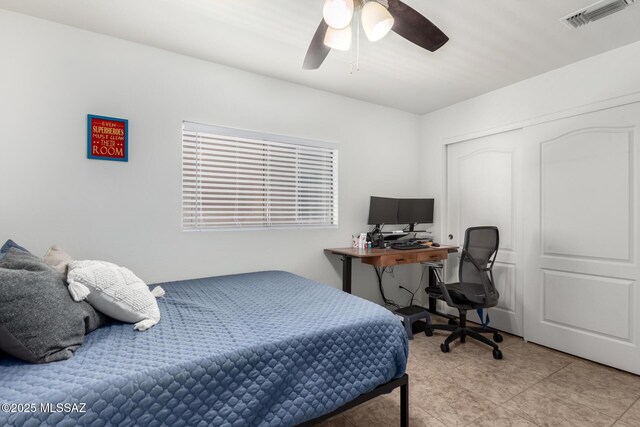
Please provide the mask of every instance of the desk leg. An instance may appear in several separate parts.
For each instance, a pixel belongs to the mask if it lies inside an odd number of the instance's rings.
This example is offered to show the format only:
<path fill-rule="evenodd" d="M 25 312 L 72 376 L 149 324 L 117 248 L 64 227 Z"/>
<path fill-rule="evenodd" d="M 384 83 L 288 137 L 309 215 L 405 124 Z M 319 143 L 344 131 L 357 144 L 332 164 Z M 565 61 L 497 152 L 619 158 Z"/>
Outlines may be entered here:
<path fill-rule="evenodd" d="M 437 280 L 435 272 L 433 268 L 432 267 L 428 267 L 428 281 L 429 287 L 436 287 L 437 285 Z M 428 311 L 431 313 L 437 313 L 437 299 L 435 298 L 429 297 L 429 306 Z"/>
<path fill-rule="evenodd" d="M 352 272 L 352 257 L 346 256 L 342 258 L 343 266 L 342 280 L 343 284 L 343 291 L 351 294 Z"/>

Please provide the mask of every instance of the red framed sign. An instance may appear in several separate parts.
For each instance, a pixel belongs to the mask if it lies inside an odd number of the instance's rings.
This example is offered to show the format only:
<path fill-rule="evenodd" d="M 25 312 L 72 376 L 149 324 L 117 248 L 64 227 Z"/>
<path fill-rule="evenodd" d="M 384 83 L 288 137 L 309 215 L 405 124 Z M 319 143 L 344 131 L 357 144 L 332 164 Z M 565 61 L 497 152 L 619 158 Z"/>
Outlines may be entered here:
<path fill-rule="evenodd" d="M 87 136 L 88 140 L 87 150 L 87 158 L 94 159 L 128 162 L 128 120 L 122 119 L 88 114 Z"/>

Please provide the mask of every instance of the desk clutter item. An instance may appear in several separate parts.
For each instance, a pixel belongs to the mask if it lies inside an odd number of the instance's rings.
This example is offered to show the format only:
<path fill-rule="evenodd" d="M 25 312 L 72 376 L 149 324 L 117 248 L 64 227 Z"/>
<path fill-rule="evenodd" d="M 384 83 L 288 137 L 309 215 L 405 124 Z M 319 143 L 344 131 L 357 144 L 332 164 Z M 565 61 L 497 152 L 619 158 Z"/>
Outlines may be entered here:
<path fill-rule="evenodd" d="M 418 242 L 406 241 L 407 242 L 403 242 L 393 243 L 389 246 L 393 249 L 405 250 L 414 249 L 418 249 L 428 247 Z"/>
<path fill-rule="evenodd" d="M 353 234 L 352 237 L 352 248 L 365 249 L 369 247 L 369 242 L 368 238 L 367 233 L 360 233 L 359 235 Z"/>

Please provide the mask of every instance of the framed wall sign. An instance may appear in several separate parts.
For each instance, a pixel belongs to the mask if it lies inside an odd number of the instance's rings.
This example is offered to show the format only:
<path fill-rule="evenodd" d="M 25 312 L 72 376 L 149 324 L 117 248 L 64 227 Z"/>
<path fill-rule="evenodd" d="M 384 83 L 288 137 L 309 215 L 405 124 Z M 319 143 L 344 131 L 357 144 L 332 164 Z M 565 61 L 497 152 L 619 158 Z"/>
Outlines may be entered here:
<path fill-rule="evenodd" d="M 88 114 L 87 135 L 88 140 L 87 151 L 87 158 L 92 159 L 128 162 L 128 121 L 129 120 Z"/>

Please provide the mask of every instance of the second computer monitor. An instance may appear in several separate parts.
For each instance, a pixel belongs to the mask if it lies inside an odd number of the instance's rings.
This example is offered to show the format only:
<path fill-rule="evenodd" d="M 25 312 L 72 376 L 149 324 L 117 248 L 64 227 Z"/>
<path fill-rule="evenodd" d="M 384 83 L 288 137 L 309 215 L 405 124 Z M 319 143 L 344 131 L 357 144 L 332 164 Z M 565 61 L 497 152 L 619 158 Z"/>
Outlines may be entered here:
<path fill-rule="evenodd" d="M 399 199 L 380 197 L 372 196 L 370 200 L 370 206 L 368 224 L 372 225 L 393 224 L 398 224 L 397 220 Z"/>
<path fill-rule="evenodd" d="M 409 224 L 412 231 L 414 224 L 428 224 L 433 223 L 434 199 L 399 199 L 398 212 L 398 224 Z"/>

